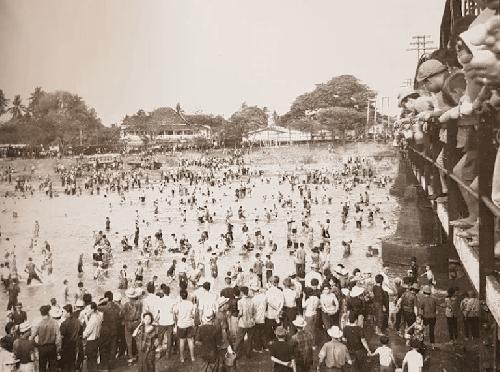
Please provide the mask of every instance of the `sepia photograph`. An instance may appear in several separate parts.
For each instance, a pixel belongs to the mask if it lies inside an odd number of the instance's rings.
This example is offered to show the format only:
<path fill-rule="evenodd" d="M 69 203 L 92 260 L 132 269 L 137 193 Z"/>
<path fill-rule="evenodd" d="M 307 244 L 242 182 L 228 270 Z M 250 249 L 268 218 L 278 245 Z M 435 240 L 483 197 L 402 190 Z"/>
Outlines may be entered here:
<path fill-rule="evenodd" d="M 0 0 L 0 309 L 0 372 L 500 372 L 500 0 Z"/>

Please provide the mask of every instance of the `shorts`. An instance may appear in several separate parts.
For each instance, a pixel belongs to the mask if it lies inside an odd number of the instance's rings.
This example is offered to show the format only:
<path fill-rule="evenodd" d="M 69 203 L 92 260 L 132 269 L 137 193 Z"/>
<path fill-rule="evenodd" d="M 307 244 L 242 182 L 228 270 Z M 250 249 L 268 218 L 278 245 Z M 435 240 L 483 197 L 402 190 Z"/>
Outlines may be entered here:
<path fill-rule="evenodd" d="M 193 338 L 195 333 L 193 325 L 189 327 L 185 328 L 178 327 L 177 332 L 177 337 L 180 339 Z"/>

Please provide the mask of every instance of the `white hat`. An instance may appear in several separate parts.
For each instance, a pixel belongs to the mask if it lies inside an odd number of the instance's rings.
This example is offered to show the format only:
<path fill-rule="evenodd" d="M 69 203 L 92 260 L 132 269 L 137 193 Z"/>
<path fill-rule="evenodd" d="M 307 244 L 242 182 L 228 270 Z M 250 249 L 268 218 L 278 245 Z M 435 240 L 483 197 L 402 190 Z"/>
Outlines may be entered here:
<path fill-rule="evenodd" d="M 301 316 L 299 314 L 293 322 L 292 320 L 293 325 L 295 325 L 297 327 L 305 327 L 306 325 L 305 319 Z"/>
<path fill-rule="evenodd" d="M 356 297 L 360 295 L 364 292 L 364 288 L 363 288 L 359 286 L 354 286 L 351 291 L 351 297 Z"/>
<path fill-rule="evenodd" d="M 139 296 L 134 288 L 130 288 L 125 291 L 125 296 L 130 299 L 132 298 L 136 298 Z"/>
<path fill-rule="evenodd" d="M 122 295 L 120 292 L 117 292 L 113 293 L 113 301 L 117 302 L 121 302 L 123 296 Z"/>
<path fill-rule="evenodd" d="M 342 337 L 343 335 L 343 333 L 338 326 L 332 326 L 327 332 L 330 337 L 338 339 Z"/>
<path fill-rule="evenodd" d="M 349 296 L 350 294 L 350 292 L 348 288 L 343 288 L 342 287 L 341 292 L 344 296 Z"/>
<path fill-rule="evenodd" d="M 24 321 L 26 322 L 21 323 L 19 327 L 20 327 L 20 332 L 23 333 L 24 333 L 30 330 L 32 326 L 30 322 L 28 321 Z"/>

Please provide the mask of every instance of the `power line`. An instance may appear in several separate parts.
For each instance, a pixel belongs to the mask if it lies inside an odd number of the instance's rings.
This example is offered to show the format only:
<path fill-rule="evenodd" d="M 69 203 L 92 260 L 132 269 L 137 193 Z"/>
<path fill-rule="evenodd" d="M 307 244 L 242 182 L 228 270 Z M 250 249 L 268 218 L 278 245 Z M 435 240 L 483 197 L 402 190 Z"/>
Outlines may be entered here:
<path fill-rule="evenodd" d="M 403 81 L 401 87 L 404 88 L 411 88 L 413 87 L 413 83 L 414 83 L 412 78 L 408 78 L 404 80 Z"/>
<path fill-rule="evenodd" d="M 429 51 L 435 50 L 438 49 L 432 46 L 434 42 L 430 40 L 431 36 L 429 35 L 414 35 L 416 36 L 412 36 L 413 42 L 409 43 L 409 45 L 413 47 L 405 50 L 408 51 L 417 51 L 417 60 L 418 60 Z"/>

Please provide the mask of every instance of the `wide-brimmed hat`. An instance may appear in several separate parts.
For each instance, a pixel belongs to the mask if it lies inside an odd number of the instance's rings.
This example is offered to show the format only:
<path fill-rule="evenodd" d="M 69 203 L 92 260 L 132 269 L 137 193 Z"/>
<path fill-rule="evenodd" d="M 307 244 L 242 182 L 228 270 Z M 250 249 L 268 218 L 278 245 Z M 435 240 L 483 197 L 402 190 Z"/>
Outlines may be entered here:
<path fill-rule="evenodd" d="M 19 327 L 21 333 L 24 333 L 30 330 L 31 330 L 32 326 L 30 322 L 28 321 L 24 321 L 26 322 L 21 323 Z"/>
<path fill-rule="evenodd" d="M 306 326 L 306 324 L 305 320 L 302 316 L 298 315 L 294 321 L 292 321 L 293 325 L 301 328 Z"/>
<path fill-rule="evenodd" d="M 125 296 L 130 299 L 136 298 L 139 296 L 134 288 L 130 288 L 125 291 Z"/>
<path fill-rule="evenodd" d="M 420 288 L 418 284 L 419 283 L 414 283 L 411 285 L 411 289 L 414 290 L 418 291 Z"/>
<path fill-rule="evenodd" d="M 136 297 L 141 297 L 144 293 L 144 292 L 143 288 L 138 287 L 136 288 L 135 289 L 135 293 Z"/>
<path fill-rule="evenodd" d="M 219 308 L 223 306 L 229 302 L 229 298 L 224 297 L 220 297 L 218 301 L 218 306 Z"/>
<path fill-rule="evenodd" d="M 363 288 L 359 286 L 354 286 L 351 291 L 350 295 L 352 296 L 350 297 L 356 297 L 360 295 L 364 292 L 364 288 Z"/>
<path fill-rule="evenodd" d="M 431 287 L 427 285 L 425 286 L 424 286 L 422 291 L 423 291 L 424 294 L 431 294 L 432 290 L 431 292 Z"/>
<path fill-rule="evenodd" d="M 343 288 L 342 287 L 341 292 L 344 296 L 349 296 L 350 294 L 350 292 L 348 288 Z"/>
<path fill-rule="evenodd" d="M 327 332 L 330 337 L 338 339 L 342 337 L 343 335 L 343 333 L 338 326 L 332 326 Z"/>
<path fill-rule="evenodd" d="M 287 332 L 285 328 L 282 326 L 278 326 L 275 331 L 275 335 L 278 337 L 282 337 L 286 336 Z"/>

